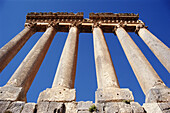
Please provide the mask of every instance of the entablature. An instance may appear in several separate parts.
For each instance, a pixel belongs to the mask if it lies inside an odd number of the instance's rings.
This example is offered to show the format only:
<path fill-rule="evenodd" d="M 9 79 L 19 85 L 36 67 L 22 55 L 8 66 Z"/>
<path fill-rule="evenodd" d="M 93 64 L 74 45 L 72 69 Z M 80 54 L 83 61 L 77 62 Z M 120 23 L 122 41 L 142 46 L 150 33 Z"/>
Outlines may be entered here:
<path fill-rule="evenodd" d="M 30 23 L 36 23 L 36 31 L 39 32 L 44 32 L 49 24 L 52 22 L 54 23 L 58 23 L 58 27 L 57 31 L 60 32 L 68 32 L 71 25 L 76 22 L 81 23 L 80 32 L 87 33 L 91 33 L 92 31 L 92 26 L 96 23 L 100 23 L 100 27 L 102 28 L 103 32 L 108 33 L 112 33 L 115 26 L 116 26 L 120 23 L 124 24 L 124 28 L 125 28 L 127 32 L 135 32 L 136 26 L 141 22 L 139 19 L 139 14 L 129 13 L 90 13 L 89 16 L 89 20 L 88 18 L 84 18 L 84 13 L 82 12 L 75 13 L 61 12 L 48 12 L 41 13 L 43 12 L 38 13 L 36 12 L 32 12 L 27 14 L 26 19 L 25 26 L 29 24 Z"/>

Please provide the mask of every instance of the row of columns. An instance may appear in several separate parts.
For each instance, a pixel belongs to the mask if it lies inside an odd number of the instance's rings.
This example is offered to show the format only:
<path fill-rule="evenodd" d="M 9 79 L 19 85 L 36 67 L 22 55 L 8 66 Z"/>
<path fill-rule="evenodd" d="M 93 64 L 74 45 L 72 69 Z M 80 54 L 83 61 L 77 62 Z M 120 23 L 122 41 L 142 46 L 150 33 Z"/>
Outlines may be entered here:
<path fill-rule="evenodd" d="M 164 85 L 162 81 L 151 65 L 143 54 L 140 50 L 135 43 L 124 29 L 123 27 L 119 26 L 115 32 L 121 45 L 128 60 L 131 66 L 134 73 L 135 73 L 136 77 L 137 78 L 140 85 L 144 93 L 146 94 L 149 90 L 150 89 L 155 86 L 159 83 L 162 83 Z"/>
<path fill-rule="evenodd" d="M 142 89 L 146 96 L 150 89 L 159 87 L 166 88 L 165 84 L 163 82 L 153 68 L 146 58 L 131 38 L 125 30 L 122 25 L 119 24 L 116 28 L 115 32 L 131 66 L 142 88 Z M 42 36 L 28 54 L 14 73 L 10 79 L 5 86 L 23 87 L 24 91 L 24 95 L 26 98 L 26 94 L 30 87 L 33 80 L 37 73 L 55 35 L 57 31 L 55 30 L 56 25 L 48 27 L 44 34 Z M 78 46 L 79 28 L 75 25 L 70 27 L 69 33 L 61 56 L 55 76 L 53 83 L 52 88 L 61 88 L 74 89 L 74 84 L 76 69 Z M 98 89 L 115 88 L 120 88 L 115 70 L 112 61 L 109 50 L 106 43 L 101 27 L 97 25 L 93 27 L 93 35 L 94 51 L 96 70 L 97 77 Z M 31 36 L 34 32 L 35 34 L 34 27 L 27 26 L 22 32 L 15 37 L 0 50 L 0 62 L 1 66 L 0 70 L 2 71 L 4 68 L 17 53 Z M 168 66 L 167 70 L 169 71 L 170 57 L 170 52 L 168 48 L 146 29 L 143 27 L 138 30 L 139 35 L 146 43 L 161 61 L 163 64 L 165 61 L 165 67 Z M 161 51 L 158 49 L 161 48 Z"/>

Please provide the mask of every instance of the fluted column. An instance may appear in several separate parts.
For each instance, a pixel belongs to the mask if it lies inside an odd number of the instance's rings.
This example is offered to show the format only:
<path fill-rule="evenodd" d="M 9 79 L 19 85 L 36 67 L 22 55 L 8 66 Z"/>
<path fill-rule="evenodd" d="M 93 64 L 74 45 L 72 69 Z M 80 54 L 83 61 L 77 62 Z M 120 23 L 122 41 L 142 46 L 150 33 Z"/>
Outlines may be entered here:
<path fill-rule="evenodd" d="M 48 101 L 63 102 L 70 102 L 75 101 L 76 97 L 76 92 L 74 88 L 74 84 L 76 71 L 77 57 L 78 47 L 79 29 L 78 30 L 79 23 L 76 23 L 72 25 L 69 31 L 69 33 L 64 46 L 57 69 L 54 79 L 53 83 L 52 88 L 48 88 L 39 94 L 38 102 Z"/>
<path fill-rule="evenodd" d="M 55 76 L 54 81 L 52 87 L 61 87 L 70 88 L 74 88 L 74 84 L 76 71 L 77 58 L 78 46 L 78 42 L 79 32 L 77 27 L 75 26 L 70 28 L 68 36 L 62 53 Z"/>
<path fill-rule="evenodd" d="M 10 79 L 7 83 L 6 86 L 19 87 L 21 87 L 23 91 L 23 94 L 19 94 L 23 97 L 21 98 L 25 98 L 26 96 L 26 94 L 30 87 L 35 76 L 38 71 L 45 56 L 56 33 L 56 31 L 54 27 L 50 26 L 45 32 L 35 45 L 28 54 L 17 69 L 14 73 Z"/>
<path fill-rule="evenodd" d="M 151 50 L 163 65 L 168 71 L 170 74 L 170 49 L 162 42 L 156 37 L 148 30 L 141 24 L 140 23 L 137 27 L 137 32 L 138 34 L 146 44 Z"/>
<path fill-rule="evenodd" d="M 119 85 L 115 70 L 113 65 L 109 50 L 106 43 L 105 38 L 102 31 L 100 27 L 96 27 L 94 28 L 93 29 L 93 36 L 94 50 L 95 62 L 97 78 L 98 87 L 99 89 L 110 87 L 114 87 L 119 88 Z"/>
<path fill-rule="evenodd" d="M 124 29 L 123 27 L 119 26 L 118 27 L 115 32 L 125 53 L 126 56 L 139 82 L 142 89 L 146 96 L 146 100 L 147 102 L 158 101 L 167 101 L 167 98 L 162 100 L 158 97 L 158 95 L 162 96 L 161 88 L 166 88 L 165 85 L 153 68 L 146 58 L 134 42 L 128 34 Z M 159 93 L 155 93 L 157 89 L 157 92 L 159 89 Z M 153 90 L 151 89 L 156 88 Z M 168 92 L 165 93 L 168 94 Z"/>
<path fill-rule="evenodd" d="M 0 72 L 2 72 L 2 71 L 8 64 L 19 51 L 24 45 L 31 36 L 35 33 L 34 28 L 35 28 L 35 24 L 29 24 L 29 26 L 27 26 L 17 35 L 5 45 L 0 49 Z"/>
<path fill-rule="evenodd" d="M 99 26 L 101 25 L 94 25 L 93 28 L 93 38 L 94 50 L 95 62 L 97 78 L 98 88 L 96 92 L 95 93 L 96 103 L 111 102 L 122 102 L 122 100 L 129 100 L 133 101 L 134 99 L 131 91 L 128 90 L 130 89 L 126 89 L 120 88 L 116 74 L 112 61 L 109 50 L 106 43 L 104 35 L 101 28 Z"/>

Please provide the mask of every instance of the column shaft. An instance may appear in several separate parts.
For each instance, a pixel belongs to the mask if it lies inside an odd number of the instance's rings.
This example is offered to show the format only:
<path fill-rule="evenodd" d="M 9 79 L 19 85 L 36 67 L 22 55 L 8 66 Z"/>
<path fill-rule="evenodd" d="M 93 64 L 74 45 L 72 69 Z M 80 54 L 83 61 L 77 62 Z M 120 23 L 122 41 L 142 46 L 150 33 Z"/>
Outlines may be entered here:
<path fill-rule="evenodd" d="M 96 70 L 97 78 L 98 88 L 100 89 L 110 87 L 115 87 L 119 88 L 119 85 L 117 77 L 115 71 L 112 61 L 109 51 L 109 50 L 106 43 L 105 38 L 101 29 L 101 28 L 98 27 L 93 29 L 93 35 L 94 51 L 95 60 Z"/>
<path fill-rule="evenodd" d="M 75 26 L 70 28 L 68 36 L 63 49 L 62 55 L 61 55 L 57 70 L 55 76 L 52 87 L 61 87 L 70 88 L 68 89 L 74 88 L 74 84 L 76 71 L 77 58 L 78 46 L 78 42 L 79 32 L 77 27 Z"/>
<path fill-rule="evenodd" d="M 52 41 L 56 33 L 55 29 L 51 26 L 52 27 L 47 28 L 46 32 L 45 32 L 35 45 L 28 54 L 17 69 L 14 73 L 10 79 L 7 84 L 7 86 L 22 87 L 24 88 L 25 96 L 26 94 L 26 93 L 29 89 L 35 76 L 38 71 L 45 56 Z"/>
<path fill-rule="evenodd" d="M 164 85 L 164 84 L 151 65 L 143 54 L 131 38 L 125 30 L 121 27 L 118 27 L 116 31 L 116 35 L 117 35 L 122 47 L 133 70 L 139 82 L 141 87 L 142 87 L 143 92 L 146 94 L 149 90 L 150 89 L 160 84 Z"/>
<path fill-rule="evenodd" d="M 147 45 L 152 51 L 163 65 L 168 71 L 169 73 L 170 71 L 170 49 L 156 37 L 150 32 L 145 28 L 140 28 L 138 32 L 138 34 Z"/>
<path fill-rule="evenodd" d="M 17 35 L 5 45 L 0 49 L 0 72 L 4 69 L 13 58 L 19 51 L 24 45 L 27 41 L 35 32 L 34 33 L 34 28 L 28 26 L 26 27 Z"/>

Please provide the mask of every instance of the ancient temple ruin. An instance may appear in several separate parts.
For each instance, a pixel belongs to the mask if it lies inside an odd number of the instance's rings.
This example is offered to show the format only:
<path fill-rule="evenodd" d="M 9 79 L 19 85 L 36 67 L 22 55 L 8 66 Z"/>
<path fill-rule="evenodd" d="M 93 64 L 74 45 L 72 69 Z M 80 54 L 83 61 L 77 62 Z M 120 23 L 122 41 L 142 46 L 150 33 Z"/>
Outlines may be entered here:
<path fill-rule="evenodd" d="M 6 84 L 2 87 L 0 87 L 0 113 L 9 112 L 20 113 L 89 113 L 89 108 L 94 104 L 96 108 L 93 112 L 102 113 L 166 113 L 170 112 L 170 90 L 164 83 L 138 47 L 129 35 L 128 32 L 134 32 L 142 38 L 142 39 L 155 55 L 166 69 L 170 72 L 170 52 L 169 48 L 150 32 L 145 25 L 139 18 L 139 14 L 127 13 L 89 13 L 89 19 L 85 19 L 82 12 L 76 13 L 59 12 L 53 13 L 54 12 L 42 13 L 32 12 L 27 14 L 26 18 L 25 27 L 21 32 L 0 49 L 0 73 L 4 69 L 13 58 L 20 50 L 32 35 L 37 32 L 45 32 L 43 34 L 25 58 Z M 89 101 L 85 102 L 76 102 L 76 90 L 74 89 L 74 85 L 76 69 L 78 46 L 79 33 L 93 33 L 93 41 L 96 71 L 98 87 L 95 93 L 95 104 Z M 57 32 L 68 32 L 68 36 L 63 49 L 52 86 L 40 93 L 37 103 L 26 103 L 26 95 L 40 67 L 54 37 Z M 143 106 L 134 101 L 133 93 L 128 88 L 120 88 L 118 80 L 105 38 L 103 33 L 112 33 L 116 35 L 132 68 L 141 87 L 145 95 L 146 100 Z"/>

